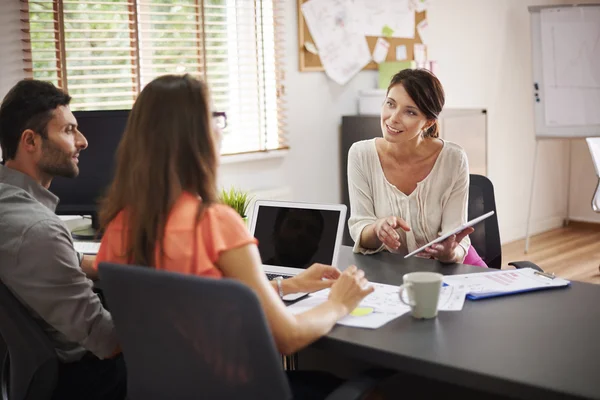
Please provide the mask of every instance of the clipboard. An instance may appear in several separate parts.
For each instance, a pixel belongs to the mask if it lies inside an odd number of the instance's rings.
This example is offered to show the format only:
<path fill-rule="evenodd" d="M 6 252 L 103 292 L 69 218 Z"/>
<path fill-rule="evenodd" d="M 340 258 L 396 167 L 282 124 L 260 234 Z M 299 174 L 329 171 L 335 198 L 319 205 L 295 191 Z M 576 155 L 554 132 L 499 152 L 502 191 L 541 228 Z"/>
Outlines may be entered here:
<path fill-rule="evenodd" d="M 491 216 L 496 212 L 491 211 L 487 213 L 469 221 L 466 223 L 446 233 L 431 241 L 425 245 L 404 256 L 406 258 L 413 256 L 419 253 L 428 247 L 432 245 L 440 242 L 455 234 L 456 234 L 469 227 L 473 226 Z"/>
<path fill-rule="evenodd" d="M 472 300 L 476 300 L 528 292 L 570 286 L 570 281 L 556 277 L 552 274 L 537 271 L 531 268 L 524 268 L 512 270 L 500 270 L 492 272 L 488 272 L 454 275 L 444 276 L 444 284 L 461 288 L 467 293 L 466 298 Z"/>

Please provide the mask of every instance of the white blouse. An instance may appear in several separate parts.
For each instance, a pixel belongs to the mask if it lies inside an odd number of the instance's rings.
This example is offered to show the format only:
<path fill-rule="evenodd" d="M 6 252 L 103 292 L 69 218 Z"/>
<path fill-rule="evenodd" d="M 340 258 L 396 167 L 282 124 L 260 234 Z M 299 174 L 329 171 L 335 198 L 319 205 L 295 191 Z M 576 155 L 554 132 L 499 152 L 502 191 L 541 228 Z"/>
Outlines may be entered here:
<path fill-rule="evenodd" d="M 374 139 L 355 142 L 348 152 L 348 182 L 350 206 L 349 230 L 354 242 L 353 252 L 367 254 L 376 253 L 385 250 L 405 255 L 428 243 L 443 233 L 456 228 L 467 221 L 468 214 L 469 172 L 467 156 L 463 149 L 455 143 L 443 141 L 443 146 L 431 171 L 427 177 L 418 183 L 416 188 L 410 195 L 406 195 L 387 180 L 380 162 Z M 362 230 L 377 220 L 389 216 L 396 216 L 406 221 L 411 229 L 408 233 L 398 227 L 401 245 L 399 249 L 393 250 L 384 245 L 375 250 L 363 248 L 359 243 Z M 471 242 L 467 235 L 460 243 L 466 254 Z"/>

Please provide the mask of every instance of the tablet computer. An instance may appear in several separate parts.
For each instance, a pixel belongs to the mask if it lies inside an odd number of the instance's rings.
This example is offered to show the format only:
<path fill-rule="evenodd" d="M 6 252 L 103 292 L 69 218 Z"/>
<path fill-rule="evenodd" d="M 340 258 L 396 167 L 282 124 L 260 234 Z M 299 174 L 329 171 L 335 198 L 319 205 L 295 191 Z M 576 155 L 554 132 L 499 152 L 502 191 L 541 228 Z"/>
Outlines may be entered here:
<path fill-rule="evenodd" d="M 457 234 L 467 228 L 477 224 L 478 223 L 493 215 L 495 211 L 491 211 L 481 216 L 471 220 L 464 224 L 440 236 L 432 241 L 410 253 L 403 258 L 407 258 L 415 255 L 419 253 L 428 247 L 432 245 L 440 242 L 455 234 Z"/>

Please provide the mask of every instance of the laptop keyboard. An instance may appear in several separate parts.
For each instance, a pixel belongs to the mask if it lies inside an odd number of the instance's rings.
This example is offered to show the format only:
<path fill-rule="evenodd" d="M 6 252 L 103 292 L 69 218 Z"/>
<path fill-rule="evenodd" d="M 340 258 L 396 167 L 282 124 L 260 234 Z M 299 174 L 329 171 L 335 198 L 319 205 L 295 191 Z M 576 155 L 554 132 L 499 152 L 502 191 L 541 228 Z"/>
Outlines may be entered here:
<path fill-rule="evenodd" d="M 269 281 L 275 279 L 275 278 L 280 276 L 284 279 L 287 279 L 292 277 L 291 275 L 275 274 L 270 273 L 266 273 L 266 275 Z"/>

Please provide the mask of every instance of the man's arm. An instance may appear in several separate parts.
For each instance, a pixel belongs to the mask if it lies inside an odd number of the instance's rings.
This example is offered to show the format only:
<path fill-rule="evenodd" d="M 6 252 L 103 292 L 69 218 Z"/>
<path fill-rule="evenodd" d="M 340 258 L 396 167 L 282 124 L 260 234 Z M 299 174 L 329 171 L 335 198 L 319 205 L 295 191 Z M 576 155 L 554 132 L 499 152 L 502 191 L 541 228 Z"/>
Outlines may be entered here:
<path fill-rule="evenodd" d="M 98 296 L 92 290 L 92 284 L 80 267 L 67 230 L 58 221 L 43 220 L 30 227 L 23 236 L 19 247 L 15 271 L 5 278 L 7 285 L 31 308 L 50 325 L 65 336 L 68 340 L 80 344 L 100 358 L 111 357 L 117 347 L 117 340 L 111 316 L 103 307 Z"/>

